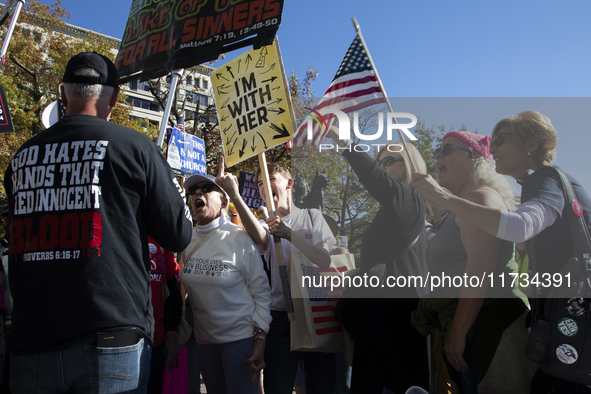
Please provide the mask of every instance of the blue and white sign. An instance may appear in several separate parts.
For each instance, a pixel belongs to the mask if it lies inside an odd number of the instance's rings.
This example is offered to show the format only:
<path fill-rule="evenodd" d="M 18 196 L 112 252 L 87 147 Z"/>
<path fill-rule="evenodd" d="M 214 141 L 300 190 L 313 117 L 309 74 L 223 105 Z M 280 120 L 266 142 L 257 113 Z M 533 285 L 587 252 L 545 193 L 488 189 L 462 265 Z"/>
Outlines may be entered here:
<path fill-rule="evenodd" d="M 186 177 L 195 174 L 206 175 L 205 145 L 203 140 L 193 135 L 185 133 L 176 128 L 173 128 L 168 145 L 167 154 L 167 161 L 171 166 L 176 175 Z"/>

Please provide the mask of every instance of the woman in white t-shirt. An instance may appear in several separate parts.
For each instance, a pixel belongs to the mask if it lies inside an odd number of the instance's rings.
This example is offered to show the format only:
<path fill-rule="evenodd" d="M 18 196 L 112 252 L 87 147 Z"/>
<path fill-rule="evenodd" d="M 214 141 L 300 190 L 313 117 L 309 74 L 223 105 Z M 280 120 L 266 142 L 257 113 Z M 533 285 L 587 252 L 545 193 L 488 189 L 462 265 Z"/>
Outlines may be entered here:
<path fill-rule="evenodd" d="M 214 177 L 193 174 L 185 183 L 184 187 L 191 197 L 191 205 L 197 222 L 190 244 L 183 253 L 184 268 L 181 279 L 188 293 L 194 317 L 195 333 L 199 362 L 208 393 L 232 394 L 257 393 L 259 372 L 265 366 L 264 359 L 265 340 L 271 320 L 270 311 L 270 289 L 258 249 L 246 232 L 226 219 L 224 212 L 228 204 L 228 198 L 216 184 Z"/>

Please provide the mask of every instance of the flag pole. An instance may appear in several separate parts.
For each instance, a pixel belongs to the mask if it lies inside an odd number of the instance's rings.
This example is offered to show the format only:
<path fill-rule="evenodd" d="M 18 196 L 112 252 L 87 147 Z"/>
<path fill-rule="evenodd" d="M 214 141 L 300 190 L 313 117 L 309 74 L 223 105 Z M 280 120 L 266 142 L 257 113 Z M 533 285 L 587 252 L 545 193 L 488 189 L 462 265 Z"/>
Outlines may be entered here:
<path fill-rule="evenodd" d="M 392 114 L 394 112 L 393 108 L 386 93 L 384 86 L 380 78 L 368 48 L 362 35 L 360 27 L 355 17 L 352 17 L 352 21 L 358 36 L 363 47 L 366 53 L 371 66 L 376 76 L 377 81 L 380 88 L 383 94 L 389 110 Z M 401 130 L 398 128 L 398 132 L 405 151 L 406 151 L 413 172 L 417 172 L 417 168 L 415 162 L 410 154 L 405 140 Z M 427 201 L 426 203 L 427 207 L 431 215 L 433 216 L 433 211 L 431 207 Z M 394 123 L 398 125 L 398 123 L 395 117 L 393 117 Z"/>
<path fill-rule="evenodd" d="M 394 111 L 389 101 L 389 100 L 382 82 L 366 44 L 364 39 L 359 25 L 355 17 L 352 17 L 352 21 L 354 25 L 356 31 L 362 45 L 368 57 L 371 66 L 376 76 L 377 81 L 380 88 L 383 94 L 389 110 L 392 114 Z M 406 142 L 400 129 L 397 129 L 405 151 L 406 151 L 410 161 L 413 172 L 417 172 L 416 166 L 412 158 L 408 153 L 407 146 Z M 399 124 L 398 123 L 395 117 L 393 119 L 395 124 Z"/>
<path fill-rule="evenodd" d="M 3 67 L 5 60 L 5 55 L 7 51 L 10 40 L 13 33 L 21 10 L 26 0 L 17 0 L 16 8 L 14 14 L 7 31 L 2 47 L 0 51 L 0 58 Z M 9 12 L 8 8 L 5 8 L 5 15 L 3 15 L 2 22 L 7 18 L 10 12 Z M 6 4 L 5 7 L 10 7 L 12 4 Z"/>
<path fill-rule="evenodd" d="M 174 96 L 178 80 L 182 76 L 184 69 L 180 69 L 172 71 L 172 79 L 170 85 L 167 102 L 162 119 L 160 126 L 159 136 L 158 137 L 157 144 L 161 149 L 162 147 L 166 130 L 166 127 L 168 123 L 168 118 L 170 114 Z"/>

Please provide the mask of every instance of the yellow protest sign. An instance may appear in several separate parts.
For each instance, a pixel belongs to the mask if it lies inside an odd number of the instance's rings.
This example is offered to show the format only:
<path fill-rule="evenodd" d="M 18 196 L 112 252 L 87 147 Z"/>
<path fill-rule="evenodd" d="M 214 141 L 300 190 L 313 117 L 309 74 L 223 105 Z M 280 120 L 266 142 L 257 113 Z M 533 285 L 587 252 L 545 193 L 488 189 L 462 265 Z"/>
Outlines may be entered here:
<path fill-rule="evenodd" d="M 217 69 L 213 72 L 213 84 L 224 152 L 229 167 L 276 146 L 286 142 L 291 138 L 293 113 L 284 70 L 277 40 L 275 39 L 274 44 L 250 51 Z"/>

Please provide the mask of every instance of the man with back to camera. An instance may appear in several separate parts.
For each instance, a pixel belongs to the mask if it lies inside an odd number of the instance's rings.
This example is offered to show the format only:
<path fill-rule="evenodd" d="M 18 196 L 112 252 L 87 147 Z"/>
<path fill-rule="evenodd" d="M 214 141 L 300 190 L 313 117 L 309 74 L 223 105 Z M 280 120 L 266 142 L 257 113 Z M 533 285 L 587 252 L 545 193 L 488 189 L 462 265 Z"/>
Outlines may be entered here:
<path fill-rule="evenodd" d="M 10 228 L 10 284 L 14 301 L 12 329 L 9 335 L 9 349 L 11 353 L 11 388 L 13 392 L 94 392 L 109 393 L 146 390 L 154 324 L 150 299 L 150 263 L 147 238 L 148 234 L 167 250 L 182 251 L 190 241 L 192 225 L 188 208 L 180 194 L 181 190 L 158 147 L 147 137 L 133 130 L 108 122 L 119 93 L 117 69 L 107 57 L 94 53 L 81 53 L 69 59 L 59 92 L 67 111 L 66 117 L 22 145 L 12 160 L 5 174 L 5 185 L 12 220 Z"/>

